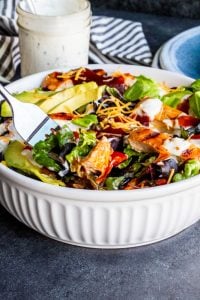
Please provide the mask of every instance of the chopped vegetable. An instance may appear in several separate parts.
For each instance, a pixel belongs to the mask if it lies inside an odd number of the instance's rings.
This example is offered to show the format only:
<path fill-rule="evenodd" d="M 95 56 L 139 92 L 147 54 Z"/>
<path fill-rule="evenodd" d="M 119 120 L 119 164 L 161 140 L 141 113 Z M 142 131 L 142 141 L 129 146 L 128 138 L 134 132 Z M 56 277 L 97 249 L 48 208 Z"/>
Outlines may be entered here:
<path fill-rule="evenodd" d="M 71 163 L 75 160 L 76 160 L 80 157 L 86 156 L 95 144 L 96 142 L 96 136 L 95 132 L 91 131 L 81 131 L 80 136 L 80 140 L 77 146 L 73 148 L 73 150 L 67 155 L 66 156 L 67 161 L 70 163 Z"/>
<path fill-rule="evenodd" d="M 185 179 L 192 177 L 199 174 L 200 170 L 200 161 L 198 160 L 190 160 L 185 164 L 184 169 L 181 173 L 176 173 L 173 178 L 173 182 L 177 182 L 182 180 Z"/>
<path fill-rule="evenodd" d="M 62 169 L 61 168 L 59 164 L 55 162 L 55 160 L 49 157 L 49 152 L 54 148 L 57 146 L 57 138 L 55 135 L 51 134 L 45 141 L 40 141 L 34 146 L 33 151 L 33 157 L 37 163 L 53 171 L 58 172 Z"/>
<path fill-rule="evenodd" d="M 72 121 L 73 124 L 83 127 L 88 128 L 92 126 L 93 124 L 97 124 L 98 122 L 97 116 L 93 114 L 89 114 L 91 115 L 82 116 L 84 117 L 77 118 L 73 120 Z"/>
<path fill-rule="evenodd" d="M 200 117 L 200 91 L 198 91 L 194 93 L 191 97 L 189 103 L 190 108 L 193 113 L 196 117 Z"/>
<path fill-rule="evenodd" d="M 67 125 L 65 125 L 58 131 L 57 135 L 58 143 L 60 148 L 74 139 L 74 135 L 72 131 L 69 129 Z"/>
<path fill-rule="evenodd" d="M 185 99 L 185 97 L 188 97 L 193 93 L 187 90 L 182 90 L 184 91 L 178 91 L 172 92 L 163 96 L 161 99 L 163 102 L 165 104 L 175 108 L 177 107 L 179 103 Z"/>
<path fill-rule="evenodd" d="M 144 76 L 140 75 L 141 76 L 138 76 L 135 83 L 129 88 L 125 91 L 124 96 L 127 101 L 134 101 L 139 99 L 143 99 L 145 97 L 158 97 L 159 95 L 159 87 L 157 83 L 153 80 Z"/>
<path fill-rule="evenodd" d="M 198 79 L 192 83 L 190 89 L 191 87 L 191 89 L 193 92 L 200 91 L 200 79 Z"/>

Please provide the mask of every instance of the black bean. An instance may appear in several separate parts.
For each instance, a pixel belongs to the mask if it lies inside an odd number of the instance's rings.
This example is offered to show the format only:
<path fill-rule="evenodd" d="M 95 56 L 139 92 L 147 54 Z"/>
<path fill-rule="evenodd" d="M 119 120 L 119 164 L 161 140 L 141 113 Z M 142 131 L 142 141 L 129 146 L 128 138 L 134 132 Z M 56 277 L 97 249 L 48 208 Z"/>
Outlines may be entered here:
<path fill-rule="evenodd" d="M 66 143 L 62 148 L 60 154 L 59 152 L 59 157 L 63 158 L 72 151 L 72 149 L 77 145 L 74 143 Z"/>
<path fill-rule="evenodd" d="M 172 159 L 168 159 L 168 160 L 163 161 L 156 164 L 152 164 L 152 167 L 154 171 L 155 177 L 163 178 L 164 177 L 168 177 L 172 169 L 174 169 L 176 173 L 178 170 L 178 164 L 176 160 Z"/>
<path fill-rule="evenodd" d="M 124 178 L 119 185 L 119 189 L 122 190 L 120 189 L 124 189 L 124 187 L 133 179 L 130 177 L 126 177 L 128 178 Z"/>
<path fill-rule="evenodd" d="M 200 122 L 195 128 L 195 132 L 196 134 L 200 133 Z"/>
<path fill-rule="evenodd" d="M 112 137 L 109 137 L 108 140 L 110 142 L 113 149 L 114 150 L 116 150 L 118 147 L 120 143 L 121 139 L 120 137 L 114 137 L 116 136 Z"/>

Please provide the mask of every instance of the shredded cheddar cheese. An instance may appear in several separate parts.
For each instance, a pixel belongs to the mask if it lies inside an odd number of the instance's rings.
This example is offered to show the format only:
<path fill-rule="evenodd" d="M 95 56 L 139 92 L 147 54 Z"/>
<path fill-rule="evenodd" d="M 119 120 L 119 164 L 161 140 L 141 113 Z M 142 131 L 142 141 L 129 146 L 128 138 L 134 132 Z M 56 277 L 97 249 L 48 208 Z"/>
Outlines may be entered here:
<path fill-rule="evenodd" d="M 129 131 L 134 128 L 142 125 L 139 122 L 132 118 L 127 115 L 130 115 L 132 111 L 132 106 L 130 102 L 126 103 L 124 103 L 118 99 L 112 96 L 110 99 L 107 99 L 102 102 L 99 106 L 96 113 L 102 120 L 100 123 L 101 127 L 104 128 L 108 127 L 110 124 L 112 128 L 120 128 L 126 130 L 124 131 Z M 110 105 L 111 106 L 105 107 L 104 107 L 106 103 Z"/>
<path fill-rule="evenodd" d="M 167 182 L 168 185 L 171 181 L 174 175 L 175 171 L 175 169 L 171 169 Z"/>

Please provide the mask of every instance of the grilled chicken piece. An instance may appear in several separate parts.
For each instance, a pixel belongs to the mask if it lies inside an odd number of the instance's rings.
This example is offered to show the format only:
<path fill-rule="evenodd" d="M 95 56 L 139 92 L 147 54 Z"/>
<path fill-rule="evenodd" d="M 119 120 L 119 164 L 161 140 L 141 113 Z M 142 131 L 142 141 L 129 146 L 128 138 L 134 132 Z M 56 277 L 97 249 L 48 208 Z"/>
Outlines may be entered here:
<path fill-rule="evenodd" d="M 44 90 L 57 91 L 73 86 L 73 81 L 69 78 L 71 77 L 62 77 L 62 73 L 60 72 L 54 72 L 49 74 L 44 78 L 44 79 L 41 86 Z"/>
<path fill-rule="evenodd" d="M 84 169 L 87 175 L 98 173 L 103 174 L 108 166 L 111 158 L 111 154 L 113 153 L 113 150 L 110 143 L 106 137 L 104 136 L 90 152 L 88 156 L 82 160 L 80 164 Z"/>
<path fill-rule="evenodd" d="M 125 74 L 118 72 L 113 73 L 112 75 L 108 75 L 104 70 L 100 69 L 91 70 L 86 68 L 78 68 L 80 69 L 75 69 L 65 73 L 58 72 L 54 72 L 46 76 L 42 83 L 42 89 L 47 90 L 57 91 L 70 87 L 74 85 L 92 81 L 96 82 L 99 86 L 106 85 L 120 89 L 120 91 L 124 91 L 125 86 L 130 86 L 134 82 L 135 78 L 132 74 Z"/>
<path fill-rule="evenodd" d="M 141 127 L 136 129 L 131 132 L 128 138 L 128 140 L 130 144 L 133 149 L 139 152 L 158 152 L 160 155 L 162 152 L 162 159 L 169 157 L 169 155 L 168 151 L 164 148 L 163 147 L 164 141 L 170 138 L 170 135 L 167 133 L 161 133 L 155 132 L 152 130 L 148 128 L 144 127 Z"/>
<path fill-rule="evenodd" d="M 159 133 L 152 130 L 148 128 L 142 127 L 134 130 L 129 134 L 128 140 L 132 148 L 140 152 L 154 152 L 158 153 L 157 162 L 168 158 L 174 156 L 184 161 L 190 159 L 200 159 L 200 148 L 197 147 L 189 141 L 181 138 L 176 137 L 172 137 L 169 133 Z"/>

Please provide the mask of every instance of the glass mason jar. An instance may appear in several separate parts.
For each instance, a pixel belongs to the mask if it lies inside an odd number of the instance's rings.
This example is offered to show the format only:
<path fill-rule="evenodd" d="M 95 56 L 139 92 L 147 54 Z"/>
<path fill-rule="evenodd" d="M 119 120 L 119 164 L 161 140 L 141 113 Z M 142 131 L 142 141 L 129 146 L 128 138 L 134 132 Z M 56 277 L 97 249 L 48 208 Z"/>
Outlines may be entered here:
<path fill-rule="evenodd" d="M 19 38 L 21 58 L 21 76 L 24 76 L 46 70 L 58 68 L 82 66 L 88 63 L 89 41 L 90 35 L 91 13 L 90 3 L 86 0 L 74 0 L 70 1 L 63 0 L 51 0 L 51 4 L 54 1 L 59 9 L 55 9 L 56 6 L 45 6 L 45 1 L 49 3 L 49 0 L 42 0 L 38 6 L 37 5 L 38 14 L 34 14 L 29 11 L 26 6 L 26 2 L 21 1 L 17 8 L 19 32 Z"/>

